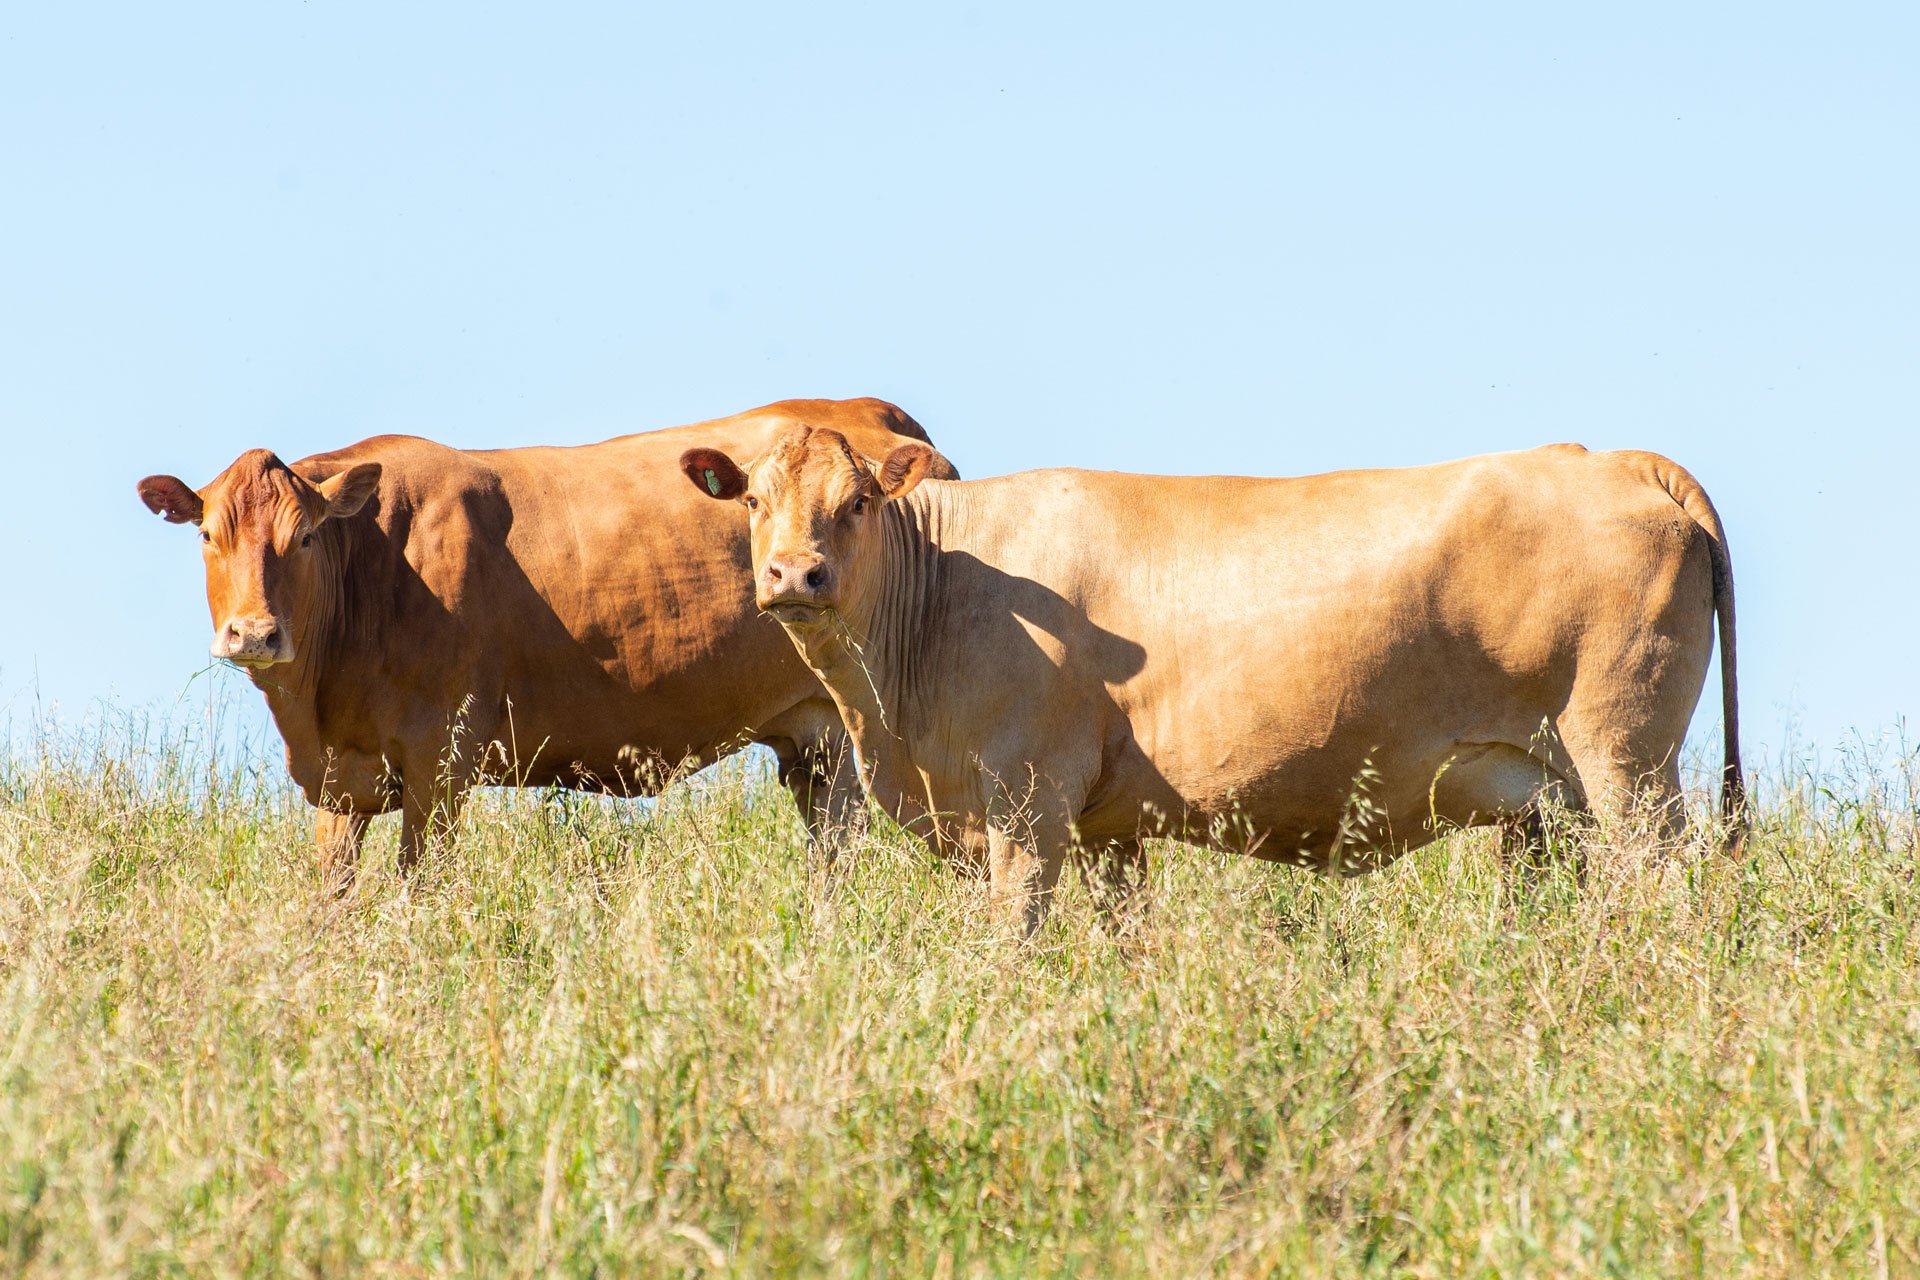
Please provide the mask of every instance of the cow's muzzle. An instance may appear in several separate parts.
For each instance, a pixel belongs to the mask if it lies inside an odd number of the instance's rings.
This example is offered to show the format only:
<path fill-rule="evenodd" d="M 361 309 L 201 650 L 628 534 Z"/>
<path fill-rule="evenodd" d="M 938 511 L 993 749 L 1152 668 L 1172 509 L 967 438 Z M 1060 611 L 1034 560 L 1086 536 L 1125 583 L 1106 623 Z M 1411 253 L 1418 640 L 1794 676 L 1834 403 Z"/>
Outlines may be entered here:
<path fill-rule="evenodd" d="M 772 557 L 765 565 L 757 581 L 756 599 L 760 608 L 782 618 L 801 617 L 830 608 L 834 573 L 821 556 L 811 553 Z"/>
<path fill-rule="evenodd" d="M 210 650 L 212 657 L 250 667 L 267 667 L 291 661 L 293 657 L 293 645 L 287 628 L 271 617 L 258 618 L 233 618 L 216 631 Z"/>

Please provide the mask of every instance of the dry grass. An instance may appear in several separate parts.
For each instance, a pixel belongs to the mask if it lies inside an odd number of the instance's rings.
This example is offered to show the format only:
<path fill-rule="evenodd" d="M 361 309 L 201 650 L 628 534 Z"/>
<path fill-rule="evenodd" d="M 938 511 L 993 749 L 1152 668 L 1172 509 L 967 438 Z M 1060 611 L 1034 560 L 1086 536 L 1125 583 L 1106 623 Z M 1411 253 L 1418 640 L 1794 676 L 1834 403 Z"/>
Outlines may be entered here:
<path fill-rule="evenodd" d="M 1152 913 L 1127 946 L 1106 937 L 1072 884 L 1034 952 L 1009 946 L 981 895 L 901 839 L 872 839 L 837 899 L 810 892 L 786 798 L 756 770 L 735 768 L 644 808 L 500 793 L 475 806 L 458 845 L 411 887 L 394 880 L 389 829 L 353 902 L 325 902 L 306 852 L 306 813 L 265 766 L 208 779 L 206 762 L 131 741 L 31 751 L 0 770 L 0 1257 L 25 1274 L 1178 1275 L 1920 1275 L 1920 978 L 1913 777 L 1899 767 L 1773 786 L 1760 829 L 1739 861 L 1694 854 L 1662 864 L 1598 843 L 1584 887 L 1563 872 L 1516 900 L 1481 835 L 1454 838 L 1374 877 L 1342 883 L 1171 846 L 1154 851 Z"/>

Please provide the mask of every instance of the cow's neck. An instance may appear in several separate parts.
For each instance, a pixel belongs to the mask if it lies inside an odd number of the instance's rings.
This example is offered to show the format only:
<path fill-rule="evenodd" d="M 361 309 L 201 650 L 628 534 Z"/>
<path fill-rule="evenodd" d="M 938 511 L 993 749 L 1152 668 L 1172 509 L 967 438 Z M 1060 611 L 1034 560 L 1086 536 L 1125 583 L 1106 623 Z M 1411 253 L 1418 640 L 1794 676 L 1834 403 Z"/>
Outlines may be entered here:
<path fill-rule="evenodd" d="M 315 551 L 321 559 L 312 598 L 302 602 L 300 630 L 295 638 L 295 660 L 289 664 L 250 673 L 251 681 L 262 691 L 290 753 L 338 747 L 328 731 L 324 707 L 330 676 L 337 679 L 353 637 L 345 623 L 354 611 L 348 597 L 353 577 L 345 571 L 354 542 L 354 521 L 329 521 L 317 528 Z M 357 670 L 348 678 L 364 678 L 366 672 Z"/>
<path fill-rule="evenodd" d="M 888 503 L 879 514 L 881 541 L 870 579 L 877 585 L 869 597 L 854 604 L 836 622 L 795 638 L 804 658 L 832 695 L 852 736 L 866 784 L 877 793 L 915 789 L 913 742 L 919 729 L 931 604 L 939 575 L 941 516 L 940 505 L 916 495 L 910 500 Z"/>

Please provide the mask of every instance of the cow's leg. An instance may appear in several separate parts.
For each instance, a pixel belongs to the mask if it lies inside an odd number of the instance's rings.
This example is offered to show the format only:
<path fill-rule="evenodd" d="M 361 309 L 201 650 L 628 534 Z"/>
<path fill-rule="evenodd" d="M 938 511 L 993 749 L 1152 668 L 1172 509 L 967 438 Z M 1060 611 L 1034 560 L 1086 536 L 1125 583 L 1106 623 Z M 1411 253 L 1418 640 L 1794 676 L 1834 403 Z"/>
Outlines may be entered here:
<path fill-rule="evenodd" d="M 1529 890 L 1536 888 L 1544 881 L 1551 868 L 1551 851 L 1545 821 L 1537 804 L 1531 804 L 1516 815 L 1508 816 L 1499 823 L 1499 857 L 1510 885 Z"/>
<path fill-rule="evenodd" d="M 839 853 L 853 833 L 862 812 L 860 784 L 844 736 L 804 748 L 785 741 L 770 744 L 776 753 L 780 781 L 791 793 L 808 829 L 809 861 L 831 878 Z"/>
<path fill-rule="evenodd" d="M 1581 673 L 1557 722 L 1590 807 L 1605 819 L 1628 819 L 1628 831 L 1644 822 L 1655 846 L 1664 850 L 1678 843 L 1685 822 L 1677 760 L 1711 659 L 1714 618 L 1710 547 L 1696 529 L 1688 529 L 1684 564 L 1664 588 L 1656 577 L 1644 602 L 1651 610 L 1637 625 L 1616 633 L 1614 642 L 1581 655 Z"/>
<path fill-rule="evenodd" d="M 315 820 L 315 854 L 324 887 L 336 895 L 343 895 L 351 889 L 356 875 L 359 856 L 370 815 L 351 811 L 342 813 L 319 807 Z"/>
<path fill-rule="evenodd" d="M 408 786 L 404 788 L 399 868 L 403 875 L 412 875 L 429 848 L 443 849 L 458 821 L 467 787 L 443 784 L 437 788 L 423 789 Z"/>
<path fill-rule="evenodd" d="M 914 830 L 924 830 L 926 841 L 943 863 L 961 878 L 972 881 L 991 880 L 991 843 L 987 827 L 980 823 L 947 819 L 936 822 L 929 816 Z"/>
<path fill-rule="evenodd" d="M 842 739 L 843 749 L 833 754 L 831 764 L 824 769 L 824 778 L 817 770 L 814 795 L 825 795 L 825 803 L 810 832 L 811 841 L 821 847 L 820 861 L 831 872 L 840 854 L 846 850 L 852 839 L 864 829 L 866 817 L 864 794 L 851 754 L 850 743 Z"/>
<path fill-rule="evenodd" d="M 1644 831 L 1651 839 L 1656 852 L 1665 853 L 1678 847 L 1683 837 L 1685 822 L 1683 795 L 1675 749 L 1667 751 L 1664 758 L 1640 758 L 1625 744 L 1607 744 L 1597 748 L 1575 749 L 1575 758 L 1589 806 L 1603 822 L 1602 829 L 1620 832 Z"/>
<path fill-rule="evenodd" d="M 1137 917 L 1144 906 L 1147 863 L 1142 840 L 1132 839 L 1102 842 L 1076 852 L 1076 862 L 1102 922 L 1115 933 L 1121 932 Z"/>
<path fill-rule="evenodd" d="M 402 799 L 403 822 L 399 864 L 402 875 L 410 875 L 430 847 L 438 849 L 446 844 L 458 822 L 468 791 L 488 779 L 490 767 L 497 770 L 500 762 L 498 739 L 483 727 L 486 722 L 476 713 L 476 700 L 468 697 L 446 724 L 430 728 L 424 726 L 417 740 L 426 748 L 402 760 L 398 778 Z"/>
<path fill-rule="evenodd" d="M 1678 847 L 1684 838 L 1686 824 L 1683 786 L 1679 773 L 1677 747 L 1662 764 L 1645 775 L 1641 802 L 1651 810 L 1661 840 L 1670 847 Z"/>
<path fill-rule="evenodd" d="M 1031 830 L 1013 831 L 996 825 L 989 828 L 989 872 L 992 898 L 1007 917 L 1017 921 L 1023 938 L 1031 938 L 1047 915 L 1069 843 L 1064 832 L 1058 839 L 1048 839 Z"/>
<path fill-rule="evenodd" d="M 1429 791 L 1430 812 L 1425 835 L 1429 838 L 1455 828 L 1492 825 L 1500 831 L 1499 854 L 1509 878 L 1528 889 L 1537 885 L 1550 867 L 1551 851 L 1543 808 L 1579 810 L 1582 797 L 1566 776 L 1572 770 L 1556 738 L 1540 737 L 1528 744 L 1491 741 L 1457 743 Z"/>
<path fill-rule="evenodd" d="M 778 779 L 791 795 L 808 832 L 810 854 L 817 853 L 817 824 L 820 805 L 816 798 L 818 778 L 807 752 L 790 740 L 778 740 L 765 743 L 775 753 Z"/>
<path fill-rule="evenodd" d="M 1058 879 L 1073 844 L 1069 808 L 1058 794 L 1038 787 L 1016 799 L 1003 794 L 989 812 L 987 822 L 990 893 L 998 906 L 1019 924 L 1024 938 L 1031 938 L 1047 915 Z"/>
<path fill-rule="evenodd" d="M 1594 694 L 1584 701 L 1576 700 L 1561 717 L 1561 733 L 1588 808 L 1602 821 L 1602 829 L 1625 834 L 1643 826 L 1661 850 L 1678 842 L 1685 819 L 1677 760 L 1692 703 L 1676 708 L 1646 691 L 1634 690 L 1631 697 L 1608 689 L 1609 697 Z"/>

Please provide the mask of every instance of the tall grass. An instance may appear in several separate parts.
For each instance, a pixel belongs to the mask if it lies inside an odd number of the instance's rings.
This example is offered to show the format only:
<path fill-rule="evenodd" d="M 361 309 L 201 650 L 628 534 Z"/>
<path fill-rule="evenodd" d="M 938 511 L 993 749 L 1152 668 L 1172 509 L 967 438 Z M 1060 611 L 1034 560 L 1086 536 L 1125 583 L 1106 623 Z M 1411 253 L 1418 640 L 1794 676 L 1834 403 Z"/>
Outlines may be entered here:
<path fill-rule="evenodd" d="M 1774 781 L 1757 833 L 1737 860 L 1696 850 L 1659 862 L 1624 840 L 1591 846 L 1585 883 L 1564 872 L 1516 894 L 1483 835 L 1459 835 L 1370 877 L 1342 883 L 1172 845 L 1154 849 L 1151 911 L 1131 937 L 1113 940 L 1071 883 L 1034 949 L 1011 946 L 982 892 L 895 835 L 870 838 L 833 899 L 810 888 L 798 821 L 762 769 L 736 765 L 642 806 L 495 792 L 472 807 L 458 841 L 409 885 L 395 878 L 391 824 L 378 824 L 361 888 L 344 904 L 325 897 L 308 852 L 308 814 L 270 765 L 209 768 L 204 757 L 124 734 L 104 742 L 43 744 L 0 765 L 0 1256 L 16 1273 L 118 1275 L 1549 1275 L 1920 1275 L 1920 938 L 1913 761 Z"/>

